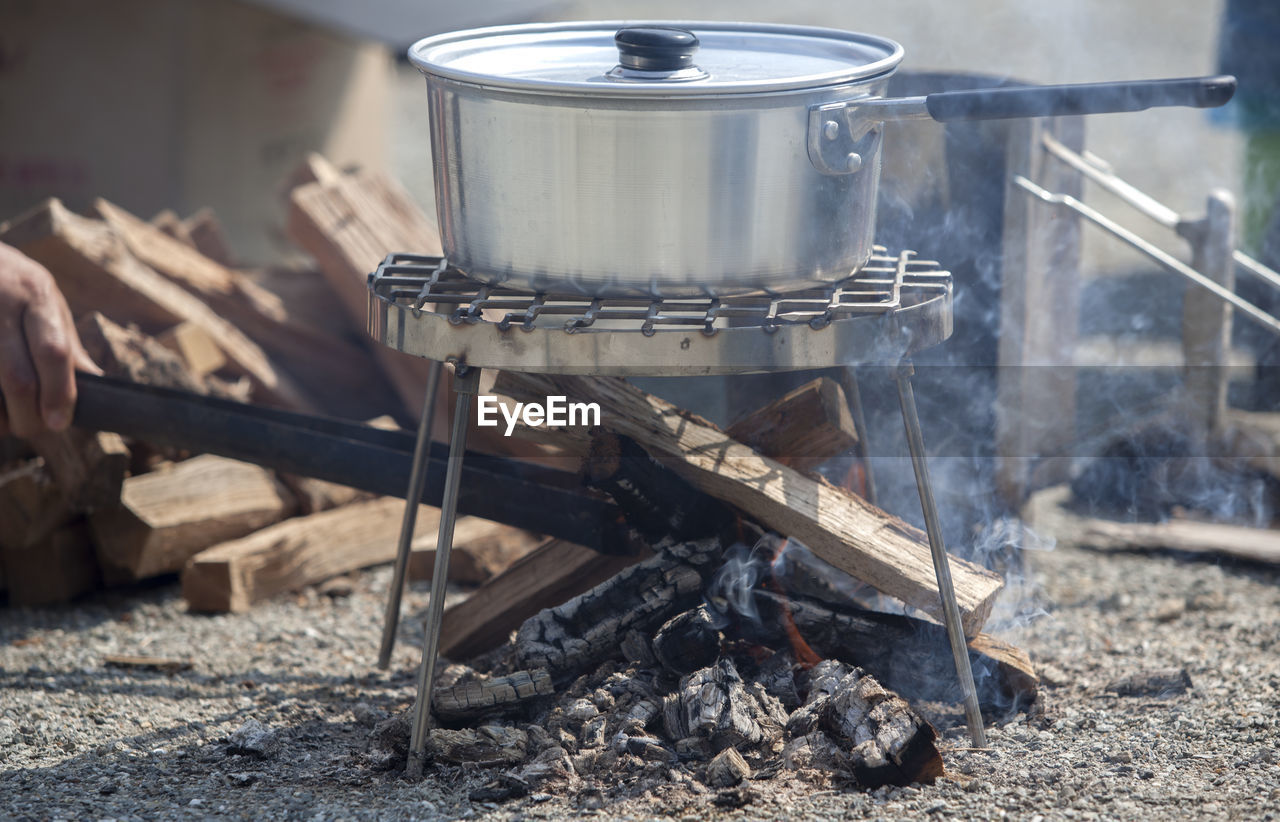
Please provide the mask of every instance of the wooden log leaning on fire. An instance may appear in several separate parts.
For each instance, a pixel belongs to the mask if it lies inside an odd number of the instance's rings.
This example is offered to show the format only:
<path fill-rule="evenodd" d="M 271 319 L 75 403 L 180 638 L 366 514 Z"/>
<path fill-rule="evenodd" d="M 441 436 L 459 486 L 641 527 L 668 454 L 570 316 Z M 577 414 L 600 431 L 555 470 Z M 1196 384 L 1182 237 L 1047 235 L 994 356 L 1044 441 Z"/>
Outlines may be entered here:
<path fill-rule="evenodd" d="M 941 619 L 941 608 L 931 556 L 923 533 L 853 494 L 790 469 L 734 441 L 711 424 L 619 379 L 532 375 L 503 372 L 494 390 L 516 399 L 542 401 L 549 395 L 566 395 L 575 401 L 599 402 L 604 427 L 641 445 L 651 456 L 702 492 L 732 505 L 763 526 L 803 543 L 816 555 L 850 575 L 907 604 Z M 1003 583 L 998 575 L 952 556 L 950 565 L 965 635 L 978 634 Z"/>

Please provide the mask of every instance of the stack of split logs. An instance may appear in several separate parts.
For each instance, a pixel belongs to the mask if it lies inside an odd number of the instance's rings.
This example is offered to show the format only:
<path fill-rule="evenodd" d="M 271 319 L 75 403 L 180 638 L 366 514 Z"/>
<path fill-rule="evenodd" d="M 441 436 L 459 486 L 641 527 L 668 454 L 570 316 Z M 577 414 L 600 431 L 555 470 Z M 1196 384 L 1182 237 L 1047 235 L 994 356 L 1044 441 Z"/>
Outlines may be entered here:
<path fill-rule="evenodd" d="M 166 211 L 147 222 L 102 199 L 82 216 L 54 199 L 0 225 L 0 238 L 49 268 L 68 301 L 87 351 L 107 375 L 202 394 L 390 425 L 412 419 L 421 409 L 426 362 L 376 346 L 363 332 L 367 308 L 364 280 L 389 248 L 433 249 L 436 231 L 402 190 L 381 176 L 339 172 L 316 156 L 301 171 L 292 195 L 291 233 L 316 264 L 252 272 L 235 268 L 215 217 L 206 211 L 184 220 Z M 0 438 L 0 600 L 15 606 L 59 603 L 96 589 L 180 572 L 184 593 L 193 611 L 240 611 L 265 598 L 392 559 L 403 503 L 319 480 L 285 475 L 215 455 L 186 453 L 109 433 L 74 429 L 28 442 Z M 535 535 L 484 520 L 464 519 L 457 524 L 459 553 L 450 572 L 463 582 L 482 582 L 542 541 Z M 419 518 L 410 577 L 430 577 L 438 511 L 424 507 Z"/>
<path fill-rule="evenodd" d="M 450 577 L 478 587 L 445 613 L 440 652 L 451 661 L 434 687 L 437 718 L 428 746 L 437 761 L 496 766 L 488 796 L 514 795 L 552 777 L 587 786 L 621 778 L 638 791 L 657 781 L 688 778 L 731 792 L 785 769 L 867 786 L 931 780 L 942 772 L 934 729 L 912 706 L 959 701 L 930 553 L 922 532 L 812 472 L 827 457 L 850 454 L 857 442 L 840 386 L 821 377 L 747 414 L 725 430 L 619 379 L 502 374 L 485 390 L 512 401 L 542 401 L 551 394 L 601 406 L 601 425 L 587 430 L 521 430 L 524 440 L 472 434 L 478 448 L 551 459 L 574 469 L 586 495 L 611 507 L 610 524 L 623 535 L 607 554 L 475 518 L 459 520 Z M 429 363 L 376 345 L 362 333 L 367 311 L 366 276 L 389 251 L 439 252 L 435 230 L 398 187 L 379 175 L 340 172 L 313 157 L 291 190 L 290 235 L 316 266 L 252 272 L 235 267 L 210 215 L 140 219 L 103 200 L 83 216 L 52 200 L 0 227 L 0 237 L 48 267 L 64 291 L 90 354 L 108 375 L 185 391 L 395 426 L 419 417 Z M 177 573 L 192 611 L 237 611 L 265 598 L 392 560 L 403 502 L 208 454 L 193 454 L 109 433 L 73 429 L 63 435 L 0 442 L 0 579 L 11 606 L 60 602 L 96 588 Z M 1038 682 L 1024 653 L 981 632 L 1003 581 L 987 569 L 953 558 L 952 575 L 984 710 L 1003 713 L 1032 704 Z M 402 717 L 385 722 L 371 739 L 370 758 L 384 767 L 402 761 L 408 734 Z M 439 511 L 422 506 L 410 576 L 429 575 Z M 887 597 L 912 616 L 869 609 Z M 437 440 L 448 415 L 437 413 Z"/>

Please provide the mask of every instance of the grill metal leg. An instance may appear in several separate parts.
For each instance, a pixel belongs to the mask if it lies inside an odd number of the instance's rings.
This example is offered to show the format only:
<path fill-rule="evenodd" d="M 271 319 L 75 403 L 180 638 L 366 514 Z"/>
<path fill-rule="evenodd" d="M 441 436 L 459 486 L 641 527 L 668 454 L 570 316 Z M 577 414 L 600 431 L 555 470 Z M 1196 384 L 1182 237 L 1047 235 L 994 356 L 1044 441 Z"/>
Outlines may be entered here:
<path fill-rule="evenodd" d="M 426 470 L 430 448 L 430 433 L 434 423 L 434 412 L 442 368 L 440 361 L 431 361 L 423 409 L 420 419 L 406 499 L 392 581 L 385 610 L 384 623 L 377 666 L 384 671 L 388 668 L 396 640 L 404 585 L 409 561 L 418 508 L 426 485 Z"/>
<path fill-rule="evenodd" d="M 959 610 L 955 596 L 952 579 L 928 472 L 923 439 L 910 378 L 915 373 L 911 363 L 902 363 L 895 374 L 907 440 L 921 504 L 943 609 L 944 621 L 963 697 L 967 723 L 971 738 L 975 747 L 986 747 L 986 738 Z"/>
<path fill-rule="evenodd" d="M 442 511 L 436 549 L 436 553 L 414 712 L 407 772 L 410 778 L 419 778 L 423 771 L 426 741 L 431 717 L 432 686 L 437 658 L 460 481 L 472 395 L 477 393 L 481 369 L 458 366 L 455 371 L 455 387 L 457 398 L 451 432 L 450 447 L 441 507 Z"/>
<path fill-rule="evenodd" d="M 867 501 L 874 505 L 878 505 L 878 496 L 871 464 L 867 429 L 855 367 L 850 366 L 839 369 L 839 381 L 845 394 L 858 440 L 857 449 L 864 471 Z"/>

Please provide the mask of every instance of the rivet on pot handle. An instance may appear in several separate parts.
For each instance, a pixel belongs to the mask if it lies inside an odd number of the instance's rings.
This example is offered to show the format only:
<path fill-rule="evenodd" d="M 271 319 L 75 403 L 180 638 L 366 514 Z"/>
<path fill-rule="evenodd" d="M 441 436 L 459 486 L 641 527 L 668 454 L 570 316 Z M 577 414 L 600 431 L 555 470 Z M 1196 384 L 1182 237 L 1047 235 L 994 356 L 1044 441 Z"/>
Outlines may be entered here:
<path fill-rule="evenodd" d="M 1233 96 L 1237 82 L 1231 75 L 1161 80 L 1045 86 L 1017 86 L 936 93 L 920 97 L 898 98 L 861 98 L 824 104 L 810 108 L 807 139 L 809 158 L 822 174 L 835 175 L 853 173 L 860 169 L 861 141 L 870 134 L 878 135 L 883 122 L 932 119 L 941 122 L 1128 112 L 1168 106 L 1208 108 L 1224 105 Z"/>

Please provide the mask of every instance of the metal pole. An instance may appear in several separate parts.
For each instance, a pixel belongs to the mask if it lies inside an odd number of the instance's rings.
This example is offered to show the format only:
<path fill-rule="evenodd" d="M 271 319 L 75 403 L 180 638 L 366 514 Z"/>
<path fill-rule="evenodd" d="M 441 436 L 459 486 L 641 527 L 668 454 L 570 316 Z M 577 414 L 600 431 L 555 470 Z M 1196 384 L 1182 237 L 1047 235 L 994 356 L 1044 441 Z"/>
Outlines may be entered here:
<path fill-rule="evenodd" d="M 436 548 L 436 553 L 414 712 L 407 773 L 410 778 L 420 778 L 423 771 L 426 742 L 431 715 L 432 686 L 437 658 L 460 481 L 472 397 L 478 390 L 480 369 L 457 366 L 455 370 L 455 387 L 457 398 L 451 432 L 450 447 L 441 507 L 442 511 Z"/>
<path fill-rule="evenodd" d="M 959 610 L 955 596 L 952 579 L 928 472 L 924 444 L 910 378 L 915 371 L 910 363 L 902 363 L 895 374 L 907 440 L 921 504 L 943 609 L 943 617 L 961 688 L 968 727 L 973 744 L 977 747 L 985 747 L 987 743 Z"/>
<path fill-rule="evenodd" d="M 855 368 L 849 366 L 839 369 L 839 381 L 844 391 L 858 440 L 857 447 L 858 454 L 863 466 L 866 488 L 866 499 L 873 505 L 878 505 L 878 497 L 871 464 L 866 422 L 860 396 L 860 391 Z"/>
<path fill-rule="evenodd" d="M 442 363 L 433 360 L 429 371 L 424 402 L 418 429 L 392 581 L 385 610 L 384 623 L 377 665 L 385 671 L 389 666 L 396 639 L 401 608 L 402 595 L 409 561 L 418 508 L 425 490 L 428 458 L 430 452 L 431 430 L 434 424 L 434 411 L 442 367 Z"/>

